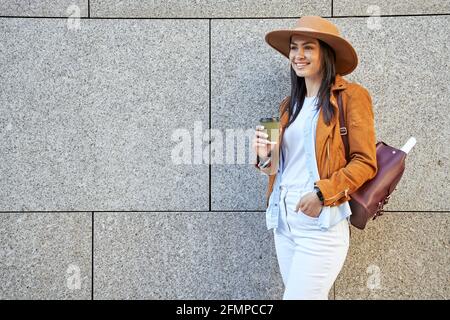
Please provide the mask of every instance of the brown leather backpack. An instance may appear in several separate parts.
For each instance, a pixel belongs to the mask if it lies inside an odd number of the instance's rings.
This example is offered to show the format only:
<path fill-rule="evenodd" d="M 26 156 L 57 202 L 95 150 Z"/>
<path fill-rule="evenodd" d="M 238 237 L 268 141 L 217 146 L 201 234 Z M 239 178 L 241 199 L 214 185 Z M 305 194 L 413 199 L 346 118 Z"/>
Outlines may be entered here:
<path fill-rule="evenodd" d="M 377 173 L 375 177 L 370 180 L 365 182 L 357 191 L 351 194 L 351 199 L 349 202 L 352 213 L 350 217 L 350 221 L 352 225 L 360 229 L 364 229 L 368 221 L 377 217 L 383 214 L 383 206 L 387 203 L 391 195 L 402 176 L 405 169 L 405 164 L 406 152 L 392 147 L 382 141 L 376 142 Z M 344 111 L 342 105 L 342 97 L 340 91 L 338 95 L 339 119 L 341 136 L 345 147 L 346 160 L 349 162 L 349 148 L 347 130 L 345 123 Z"/>

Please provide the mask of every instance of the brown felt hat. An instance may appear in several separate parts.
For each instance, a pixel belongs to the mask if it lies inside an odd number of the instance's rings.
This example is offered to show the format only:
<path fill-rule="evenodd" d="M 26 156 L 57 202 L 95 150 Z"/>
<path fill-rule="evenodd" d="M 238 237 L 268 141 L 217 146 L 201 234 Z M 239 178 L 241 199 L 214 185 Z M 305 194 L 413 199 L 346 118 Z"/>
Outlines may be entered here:
<path fill-rule="evenodd" d="M 265 39 L 268 44 L 289 59 L 290 44 L 291 36 L 294 35 L 303 35 L 318 39 L 326 43 L 334 50 L 336 57 L 336 74 L 344 75 L 351 73 L 356 67 L 358 63 L 358 58 L 355 50 L 349 42 L 341 36 L 337 26 L 325 19 L 318 16 L 304 16 L 297 20 L 295 26 L 291 29 L 274 30 L 266 34 Z"/>

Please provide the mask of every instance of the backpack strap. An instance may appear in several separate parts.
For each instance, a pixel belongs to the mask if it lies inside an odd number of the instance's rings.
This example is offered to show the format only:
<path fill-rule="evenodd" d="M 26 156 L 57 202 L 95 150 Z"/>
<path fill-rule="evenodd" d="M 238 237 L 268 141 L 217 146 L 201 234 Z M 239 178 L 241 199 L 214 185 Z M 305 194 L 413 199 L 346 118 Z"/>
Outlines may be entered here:
<path fill-rule="evenodd" d="M 345 149 L 345 154 L 347 162 L 348 163 L 350 159 L 349 158 L 349 150 L 348 135 L 348 131 L 346 126 L 344 113 L 343 106 L 341 90 L 338 93 L 338 99 L 339 119 L 340 131 L 341 137 L 343 141 Z"/>

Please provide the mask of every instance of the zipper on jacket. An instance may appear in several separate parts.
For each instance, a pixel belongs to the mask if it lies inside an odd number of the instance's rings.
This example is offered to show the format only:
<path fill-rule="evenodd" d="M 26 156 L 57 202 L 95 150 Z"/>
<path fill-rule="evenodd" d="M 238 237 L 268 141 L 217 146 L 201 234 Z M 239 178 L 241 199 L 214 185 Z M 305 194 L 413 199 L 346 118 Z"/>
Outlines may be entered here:
<path fill-rule="evenodd" d="M 348 194 L 349 188 L 346 188 L 346 189 L 329 198 L 326 198 L 325 201 L 331 200 L 337 197 L 337 196 L 341 196 L 337 199 L 340 199 L 342 196 L 342 194 L 346 196 L 344 197 L 348 197 Z M 335 203 L 337 200 L 334 202 Z"/>
<path fill-rule="evenodd" d="M 327 144 L 327 161 L 328 159 L 327 164 L 327 178 L 330 178 L 330 159 L 329 144 L 329 139 L 328 137 Z"/>

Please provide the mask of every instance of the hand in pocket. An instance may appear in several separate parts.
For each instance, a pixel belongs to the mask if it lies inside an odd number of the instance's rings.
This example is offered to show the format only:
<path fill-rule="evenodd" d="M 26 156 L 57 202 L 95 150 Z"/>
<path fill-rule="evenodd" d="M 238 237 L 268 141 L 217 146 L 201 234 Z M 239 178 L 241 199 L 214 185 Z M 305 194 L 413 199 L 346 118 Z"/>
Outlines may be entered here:
<path fill-rule="evenodd" d="M 296 207 L 295 211 L 297 212 L 300 210 L 307 215 L 314 218 L 318 217 L 320 214 L 323 206 L 321 202 L 315 192 L 308 192 L 301 197 Z"/>

